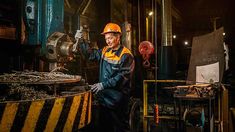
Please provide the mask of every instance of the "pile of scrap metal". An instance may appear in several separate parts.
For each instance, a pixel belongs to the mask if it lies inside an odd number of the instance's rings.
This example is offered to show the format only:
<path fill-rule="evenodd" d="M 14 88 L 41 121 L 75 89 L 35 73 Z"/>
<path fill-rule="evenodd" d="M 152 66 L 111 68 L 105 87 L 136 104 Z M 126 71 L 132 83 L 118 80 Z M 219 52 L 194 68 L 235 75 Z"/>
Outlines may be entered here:
<path fill-rule="evenodd" d="M 7 73 L 0 76 L 0 83 L 30 83 L 28 84 L 36 83 L 40 84 L 41 83 L 48 83 L 48 84 L 52 83 L 56 83 L 68 81 L 79 81 L 81 80 L 81 76 L 75 75 L 71 75 L 65 74 L 61 72 L 46 72 L 28 71 L 17 71 L 13 73 Z"/>
<path fill-rule="evenodd" d="M 41 99 L 58 96 L 58 88 L 56 91 L 56 89 L 60 83 L 62 85 L 76 83 L 78 86 L 77 82 L 81 82 L 81 76 L 75 75 L 71 75 L 65 74 L 61 72 L 57 72 L 53 71 L 49 72 L 26 71 L 16 71 L 12 73 L 6 73 L 2 75 L 0 75 L 0 80 L 1 88 L 5 91 L 1 93 L 0 102 L 3 101 L 32 100 Z M 66 90 L 68 90 L 68 86 L 66 86 Z M 62 88 L 59 89 L 62 91 Z M 76 93 L 78 93 L 77 90 Z M 68 93 L 67 91 L 65 92 Z"/>
<path fill-rule="evenodd" d="M 179 86 L 174 87 L 177 89 L 174 92 L 174 96 L 178 96 L 193 97 L 213 97 L 215 94 L 216 90 L 218 86 L 218 84 L 197 84 L 193 85 L 189 85 Z"/>
<path fill-rule="evenodd" d="M 9 88 L 6 93 L 6 94 L 1 95 L 0 100 L 0 102 L 9 101 L 27 100 L 34 100 L 47 98 L 54 97 L 54 95 L 50 95 L 45 91 L 41 90 L 37 90 L 34 88 L 30 86 L 24 85 L 22 85 L 18 83 L 13 83 L 8 85 L 9 87 Z"/>

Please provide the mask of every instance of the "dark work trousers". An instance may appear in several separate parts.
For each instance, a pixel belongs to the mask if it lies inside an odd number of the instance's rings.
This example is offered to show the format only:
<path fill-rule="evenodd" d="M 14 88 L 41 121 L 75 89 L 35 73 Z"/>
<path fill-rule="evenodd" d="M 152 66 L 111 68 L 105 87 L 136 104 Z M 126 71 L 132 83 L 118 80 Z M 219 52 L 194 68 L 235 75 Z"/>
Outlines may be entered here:
<path fill-rule="evenodd" d="M 116 108 L 109 108 L 102 105 L 100 105 L 99 120 L 99 131 L 102 132 L 130 132 L 129 119 L 129 109 L 128 105 L 129 101 L 129 97 L 125 96 L 123 96 L 121 100 L 115 107 Z"/>

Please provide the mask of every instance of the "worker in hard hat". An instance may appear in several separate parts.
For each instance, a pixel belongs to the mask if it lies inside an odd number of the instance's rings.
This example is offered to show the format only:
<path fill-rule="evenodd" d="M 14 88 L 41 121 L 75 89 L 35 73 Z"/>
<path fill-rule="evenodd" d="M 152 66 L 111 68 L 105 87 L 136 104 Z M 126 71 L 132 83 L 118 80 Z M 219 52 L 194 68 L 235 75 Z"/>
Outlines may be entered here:
<path fill-rule="evenodd" d="M 120 26 L 114 23 L 108 23 L 101 34 L 104 35 L 105 40 L 108 45 L 101 49 L 95 49 L 89 50 L 87 45 L 81 43 L 81 49 L 87 56 L 91 60 L 98 60 L 100 65 L 99 72 L 99 83 L 90 86 L 91 90 L 94 94 L 100 105 L 99 122 L 100 131 L 105 132 L 123 132 L 130 131 L 129 122 L 128 109 L 128 105 L 130 97 L 131 83 L 131 78 L 134 68 L 134 58 L 130 50 L 123 46 L 120 42 L 122 33 Z"/>

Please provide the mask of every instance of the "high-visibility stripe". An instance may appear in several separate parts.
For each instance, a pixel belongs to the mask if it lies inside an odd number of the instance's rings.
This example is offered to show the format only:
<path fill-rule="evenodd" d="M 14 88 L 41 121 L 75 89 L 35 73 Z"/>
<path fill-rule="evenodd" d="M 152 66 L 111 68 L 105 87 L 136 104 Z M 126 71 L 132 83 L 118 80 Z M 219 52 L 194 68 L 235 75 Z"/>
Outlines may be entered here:
<path fill-rule="evenodd" d="M 20 131 L 25 132 L 32 131 L 36 132 L 43 131 L 79 131 L 79 129 L 85 126 L 90 123 L 91 113 L 91 92 L 86 92 L 74 96 L 70 96 L 59 98 L 54 98 L 43 100 L 26 101 L 10 102 L 0 103 L 0 132 L 16 131 Z"/>
<path fill-rule="evenodd" d="M 108 62 L 108 63 L 115 64 L 120 64 L 121 63 L 120 60 L 116 60 L 110 59 L 106 57 L 104 57 L 104 60 Z"/>
<path fill-rule="evenodd" d="M 54 105 L 55 99 L 55 98 L 53 99 L 46 99 L 42 109 L 39 116 L 35 130 L 35 132 L 40 132 L 44 131 L 44 130 L 46 127 L 47 122 L 49 118 L 51 111 Z"/>
<path fill-rule="evenodd" d="M 116 55 L 116 53 L 115 52 L 111 52 L 113 51 L 111 50 L 107 52 L 104 52 L 103 55 L 103 59 L 112 64 L 120 64 L 121 57 L 125 54 L 131 54 L 129 55 L 133 56 L 129 49 L 128 49 L 124 47 L 122 50 L 120 55 Z"/>
<path fill-rule="evenodd" d="M 115 61 L 115 60 L 118 61 L 120 60 L 120 56 L 117 56 L 114 51 L 113 53 L 111 49 L 110 51 L 105 53 L 104 55 L 104 59 L 105 58 Z"/>
<path fill-rule="evenodd" d="M 17 131 L 22 130 L 23 126 L 24 126 L 24 122 L 26 118 L 27 114 L 31 104 L 31 101 L 20 101 L 18 107 L 17 113 L 16 113 L 15 117 L 11 130 L 13 132 Z"/>
<path fill-rule="evenodd" d="M 85 93 L 84 99 L 83 102 L 84 102 L 83 105 L 81 116 L 78 128 L 81 128 L 85 126 L 85 124 L 86 114 L 88 101 L 89 93 Z"/>
<path fill-rule="evenodd" d="M 34 131 L 35 129 L 36 124 L 38 120 L 39 116 L 44 104 L 44 101 L 35 101 L 31 103 L 26 119 L 24 123 L 24 128 L 23 126 L 22 132 Z"/>
<path fill-rule="evenodd" d="M 75 121 L 74 122 L 72 131 L 78 131 L 79 128 L 78 127 L 80 122 L 81 114 L 83 109 L 84 99 L 84 94 L 81 94 L 81 99 L 77 114 L 76 113 Z"/>
<path fill-rule="evenodd" d="M 0 130 L 9 131 L 10 131 L 11 128 L 15 118 L 15 116 L 17 112 L 19 103 L 7 103 L 5 108 L 3 114 L 0 125 Z"/>
<path fill-rule="evenodd" d="M 91 113 L 89 112 L 91 112 L 90 109 L 91 108 L 90 103 L 90 98 L 91 100 L 90 96 L 91 98 L 90 93 L 86 93 L 88 94 L 87 106 L 86 113 L 85 121 L 85 125 L 90 123 L 89 122 L 90 118 L 89 120 L 90 117 L 89 117 Z"/>
<path fill-rule="evenodd" d="M 68 116 L 70 109 L 73 99 L 73 96 L 70 96 L 66 97 L 63 108 L 58 121 L 56 127 L 54 131 L 58 132 L 56 131 L 62 131 L 66 122 L 66 120 Z"/>
<path fill-rule="evenodd" d="M 88 122 L 86 123 L 90 123 L 91 121 L 91 109 L 92 99 L 91 92 L 89 92 L 89 103 L 88 116 Z"/>
<path fill-rule="evenodd" d="M 64 127 L 63 131 L 70 132 L 72 131 L 72 127 L 74 123 L 75 118 L 78 111 L 78 109 L 80 105 L 81 99 L 81 95 L 77 96 L 76 95 L 73 99 L 73 102 L 70 109 L 69 114 Z"/>
<path fill-rule="evenodd" d="M 54 131 L 54 130 L 56 126 L 62 110 L 65 100 L 65 98 L 56 98 L 55 102 L 50 115 L 48 120 L 47 123 L 46 127 L 44 131 Z"/>

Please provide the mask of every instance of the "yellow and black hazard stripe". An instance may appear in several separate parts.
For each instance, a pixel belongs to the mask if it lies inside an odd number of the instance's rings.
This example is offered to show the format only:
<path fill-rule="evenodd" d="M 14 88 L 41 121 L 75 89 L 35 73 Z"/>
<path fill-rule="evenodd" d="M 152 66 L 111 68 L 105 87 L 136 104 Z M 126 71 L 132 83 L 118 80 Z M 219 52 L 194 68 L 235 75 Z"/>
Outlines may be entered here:
<path fill-rule="evenodd" d="M 85 92 L 71 96 L 69 96 L 47 99 L 44 100 L 26 101 L 6 102 L 0 103 L 0 131 L 8 132 L 9 131 L 20 131 L 24 132 L 37 131 L 76 131 L 81 128 L 85 126 L 91 122 L 91 111 L 92 95 L 90 91 Z"/>

